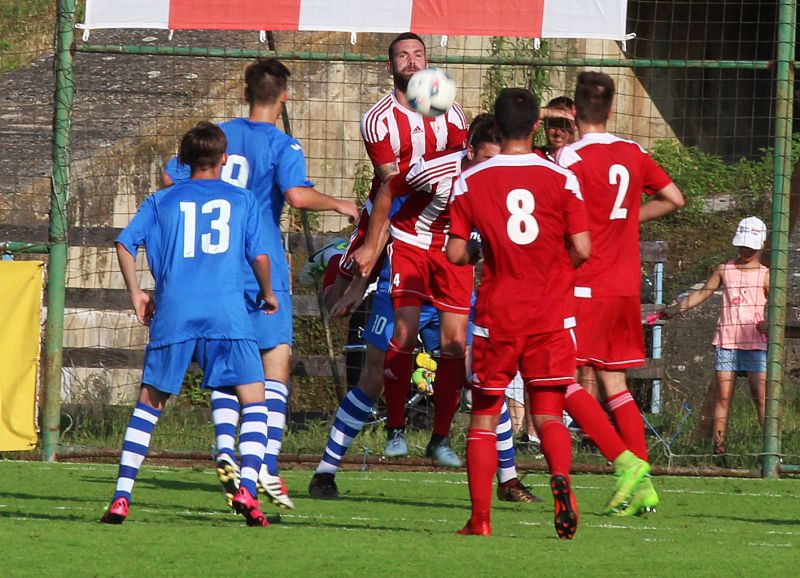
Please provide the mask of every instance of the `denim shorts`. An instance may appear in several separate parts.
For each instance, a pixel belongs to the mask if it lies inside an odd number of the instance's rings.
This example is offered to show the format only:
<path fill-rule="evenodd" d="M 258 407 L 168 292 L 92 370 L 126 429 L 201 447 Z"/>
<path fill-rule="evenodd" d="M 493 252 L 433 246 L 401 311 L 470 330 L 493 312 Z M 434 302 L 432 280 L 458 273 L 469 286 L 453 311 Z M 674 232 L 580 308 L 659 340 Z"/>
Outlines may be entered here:
<path fill-rule="evenodd" d="M 715 367 L 716 371 L 728 371 L 735 372 L 739 371 L 750 372 L 766 372 L 766 350 L 758 350 L 726 349 L 717 346 L 715 357 Z"/>

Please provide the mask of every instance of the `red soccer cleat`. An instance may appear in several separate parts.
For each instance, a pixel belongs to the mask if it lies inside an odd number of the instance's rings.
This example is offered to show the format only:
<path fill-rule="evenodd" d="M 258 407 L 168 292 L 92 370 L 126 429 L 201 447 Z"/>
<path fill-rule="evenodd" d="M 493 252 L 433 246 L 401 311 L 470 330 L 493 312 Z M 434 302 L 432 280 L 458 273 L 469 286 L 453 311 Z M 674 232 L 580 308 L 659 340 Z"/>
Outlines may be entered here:
<path fill-rule="evenodd" d="M 118 525 L 123 523 L 129 514 L 129 503 L 127 499 L 123 497 L 119 497 L 110 503 L 100 520 L 101 523 Z"/>
<path fill-rule="evenodd" d="M 456 532 L 459 535 L 489 536 L 491 536 L 492 532 L 490 522 L 485 520 L 486 521 L 475 522 L 470 518 L 464 528 Z"/>
<path fill-rule="evenodd" d="M 576 501 L 568 477 L 557 475 L 551 477 L 550 483 L 554 499 L 554 523 L 557 534 L 560 539 L 572 539 L 576 531 L 578 524 L 578 510 Z"/>
<path fill-rule="evenodd" d="M 260 508 L 258 499 L 252 496 L 246 488 L 240 487 L 233 499 L 232 504 L 235 511 L 245 517 L 248 526 L 252 526 L 267 527 L 269 523 Z"/>

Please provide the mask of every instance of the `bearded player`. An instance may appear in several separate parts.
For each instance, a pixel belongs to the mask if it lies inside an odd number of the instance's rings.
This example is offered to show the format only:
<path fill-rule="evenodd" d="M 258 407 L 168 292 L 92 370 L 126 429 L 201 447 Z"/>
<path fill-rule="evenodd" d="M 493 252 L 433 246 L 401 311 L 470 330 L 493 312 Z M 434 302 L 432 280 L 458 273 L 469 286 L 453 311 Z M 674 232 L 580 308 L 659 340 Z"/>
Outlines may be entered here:
<path fill-rule="evenodd" d="M 340 274 L 332 290 L 332 298 L 337 299 L 344 294 L 331 312 L 334 317 L 344 315 L 355 309 L 360 302 L 369 280 L 375 279 L 380 269 L 380 261 L 367 276 L 353 278 L 352 263 L 353 254 L 363 244 L 369 224 L 373 202 L 379 188 L 400 172 L 406 170 L 425 154 L 446 150 L 462 150 L 467 134 L 467 121 L 461 106 L 456 102 L 445 114 L 432 118 L 423 116 L 412 108 L 406 95 L 408 83 L 413 74 L 428 67 L 426 47 L 421 37 L 410 31 L 396 36 L 389 45 L 387 68 L 393 79 L 394 89 L 383 97 L 364 114 L 361 123 L 361 133 L 364 144 L 375 171 L 369 196 L 362 208 L 360 218 L 351 238 L 345 255 L 341 261 Z M 388 239 L 384 234 L 383 243 Z"/>

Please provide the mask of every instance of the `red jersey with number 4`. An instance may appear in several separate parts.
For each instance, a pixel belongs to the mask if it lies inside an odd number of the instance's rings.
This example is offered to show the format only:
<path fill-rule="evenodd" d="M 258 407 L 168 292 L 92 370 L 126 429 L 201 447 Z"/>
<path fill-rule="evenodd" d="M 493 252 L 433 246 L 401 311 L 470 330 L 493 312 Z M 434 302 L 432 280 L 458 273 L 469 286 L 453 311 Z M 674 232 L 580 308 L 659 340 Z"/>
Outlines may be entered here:
<path fill-rule="evenodd" d="M 565 237 L 589 230 L 578 181 L 572 173 L 532 153 L 521 155 L 497 155 L 464 172 L 456 183 L 451 206 L 451 222 L 450 235 L 468 240 L 474 227 L 480 232 L 485 262 L 475 310 L 475 335 L 531 335 L 563 330 L 565 318 L 572 316 L 571 286 L 564 282 L 565 275 L 571 275 Z"/>
<path fill-rule="evenodd" d="M 642 194 L 651 195 L 673 182 L 640 145 L 608 133 L 590 133 L 576 142 L 562 148 L 557 159 L 560 165 L 573 171 L 579 180 L 589 218 L 592 241 L 591 257 L 576 271 L 576 296 L 582 288 L 589 288 L 594 296 L 636 296 L 640 295 L 639 212 Z"/>
<path fill-rule="evenodd" d="M 393 196 L 409 196 L 391 219 L 391 234 L 394 239 L 427 250 L 443 251 L 450 222 L 449 203 L 454 182 L 460 171 L 461 162 L 466 154 L 464 150 L 456 152 L 445 151 L 426 155 L 412 166 L 395 177 L 390 183 L 390 189 Z"/>
<path fill-rule="evenodd" d="M 447 113 L 433 118 L 427 117 L 403 107 L 392 92 L 382 98 L 364 114 L 361 124 L 361 133 L 369 158 L 375 167 L 396 161 L 401 172 L 407 169 L 425 154 L 445 150 L 458 150 L 463 148 L 467 133 L 467 124 L 465 115 L 459 104 L 455 102 Z M 369 199 L 372 200 L 381 184 L 377 174 L 373 181 Z"/>

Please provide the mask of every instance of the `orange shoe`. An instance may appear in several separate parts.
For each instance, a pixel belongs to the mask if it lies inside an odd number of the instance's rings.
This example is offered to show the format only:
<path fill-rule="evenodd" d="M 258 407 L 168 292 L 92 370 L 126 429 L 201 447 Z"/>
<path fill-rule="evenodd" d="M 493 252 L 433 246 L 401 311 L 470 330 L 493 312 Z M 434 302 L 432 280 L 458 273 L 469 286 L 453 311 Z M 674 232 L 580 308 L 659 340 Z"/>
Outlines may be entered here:
<path fill-rule="evenodd" d="M 568 478 L 560 475 L 551 476 L 550 484 L 554 498 L 554 523 L 557 535 L 561 539 L 572 539 L 577 529 L 578 523 L 578 510 L 576 500 Z"/>
<path fill-rule="evenodd" d="M 488 520 L 482 521 L 476 523 L 470 518 L 465 526 L 460 530 L 456 532 L 459 535 L 491 536 L 492 532 L 490 523 Z"/>

